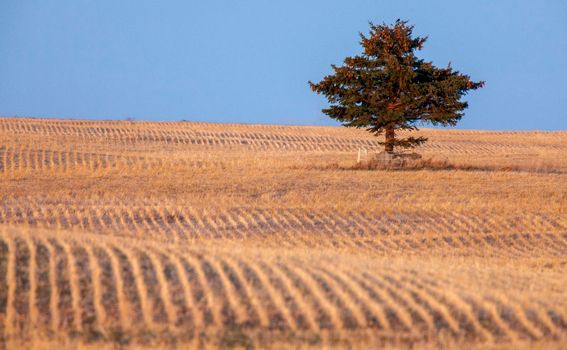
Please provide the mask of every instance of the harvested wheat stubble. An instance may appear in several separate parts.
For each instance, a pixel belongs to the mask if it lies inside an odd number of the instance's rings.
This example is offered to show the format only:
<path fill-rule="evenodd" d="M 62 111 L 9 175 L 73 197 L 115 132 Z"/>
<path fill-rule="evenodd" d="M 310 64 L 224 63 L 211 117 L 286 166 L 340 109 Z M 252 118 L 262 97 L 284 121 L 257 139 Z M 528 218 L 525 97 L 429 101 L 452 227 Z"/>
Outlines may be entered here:
<path fill-rule="evenodd" d="M 402 341 L 433 340 L 447 337 L 457 342 L 503 342 L 515 339 L 535 341 L 550 338 L 559 339 L 565 335 L 567 308 L 563 292 L 554 287 L 567 283 L 566 276 L 526 269 L 518 271 L 512 266 L 488 269 L 455 260 L 451 269 L 443 269 L 444 259 L 407 259 L 379 257 L 371 260 L 337 253 L 329 248 L 307 257 L 300 249 L 283 252 L 269 248 L 225 248 L 204 244 L 188 248 L 173 244 L 148 241 L 126 241 L 116 237 L 66 232 L 4 227 L 0 236 L 3 261 L 0 270 L 3 282 L 9 276 L 17 280 L 4 299 L 2 339 L 9 341 L 27 332 L 52 330 L 51 319 L 60 321 L 55 325 L 57 332 L 69 332 L 88 340 L 109 340 L 119 330 L 122 338 L 134 343 L 157 339 L 165 333 L 190 339 L 200 334 L 219 335 L 225 328 L 238 329 L 253 340 L 260 332 L 287 333 L 292 337 L 306 336 L 314 332 L 331 330 L 340 338 L 348 339 L 352 332 L 366 330 L 375 336 Z M 536 272 L 541 286 L 536 290 L 524 290 L 521 285 Z M 57 259 L 54 272 L 40 265 L 53 258 Z M 35 241 L 36 259 L 30 260 L 28 241 Z M 47 287 L 47 294 L 29 292 L 32 285 Z M 52 308 L 49 296 L 53 296 L 57 301 Z M 53 272 L 57 278 L 49 278 L 48 272 Z M 132 312 L 142 312 L 134 318 Z M 494 276 L 503 282 L 494 282 Z"/>
<path fill-rule="evenodd" d="M 363 131 L 338 128 L 174 122 L 167 123 L 0 118 L 0 348 L 181 347 L 374 348 L 383 346 L 397 348 L 561 348 L 567 339 L 567 180 L 567 132 L 506 132 L 422 129 L 431 142 L 417 150 L 433 163 L 449 165 L 399 171 L 367 169 L 356 165 L 357 150 L 366 149 L 369 157 L 380 148 L 376 139 Z"/>
<path fill-rule="evenodd" d="M 111 127 L 108 122 L 86 121 L 61 121 L 36 119 L 2 118 L 0 122 L 0 133 L 8 135 L 29 135 L 61 139 L 66 138 L 79 138 L 88 142 L 101 142 L 109 140 L 118 145 L 143 145 L 148 144 L 182 145 L 212 148 L 240 148 L 265 151 L 269 150 L 282 151 L 353 152 L 362 147 L 374 150 L 381 148 L 375 137 L 362 132 L 328 127 L 290 127 L 259 125 L 239 125 L 204 123 L 172 123 L 114 122 Z M 565 132 L 499 132 L 426 130 L 425 133 L 433 139 L 422 150 L 453 154 L 478 155 L 491 155 L 503 150 L 510 154 L 531 154 L 541 152 L 564 151 L 566 147 L 556 140 L 567 136 Z M 10 153 L 9 160 L 21 154 L 21 150 L 3 151 Z M 59 154 L 50 155 L 59 162 L 69 158 Z"/>

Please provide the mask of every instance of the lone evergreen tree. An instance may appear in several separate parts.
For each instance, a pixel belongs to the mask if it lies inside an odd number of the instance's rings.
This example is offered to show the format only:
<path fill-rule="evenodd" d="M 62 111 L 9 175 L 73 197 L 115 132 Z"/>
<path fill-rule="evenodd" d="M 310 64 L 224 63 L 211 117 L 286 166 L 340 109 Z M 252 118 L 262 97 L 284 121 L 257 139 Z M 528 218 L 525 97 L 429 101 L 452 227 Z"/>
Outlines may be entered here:
<path fill-rule="evenodd" d="M 379 143 L 385 146 L 385 152 L 393 153 L 395 147 L 410 148 L 417 146 L 428 140 L 423 137 L 396 138 L 396 130 L 418 130 L 417 125 L 428 123 L 435 125 L 450 126 L 456 125 L 463 115 L 463 110 L 468 106 L 467 102 L 461 101 L 461 97 L 469 91 L 483 87 L 484 81 L 472 82 L 470 77 L 453 70 L 449 64 L 446 68 L 440 68 L 415 56 L 415 51 L 421 49 L 427 37 L 412 37 L 413 27 L 406 21 L 397 20 L 393 26 L 371 24 L 369 36 L 360 34 L 364 52 L 358 56 L 345 58 L 343 67 L 332 66 L 335 73 L 327 76 L 319 83 L 309 83 L 313 91 L 325 95 L 331 106 L 322 110 L 328 116 L 341 122 L 348 127 L 365 128 L 375 135 L 385 134 L 385 141 Z"/>

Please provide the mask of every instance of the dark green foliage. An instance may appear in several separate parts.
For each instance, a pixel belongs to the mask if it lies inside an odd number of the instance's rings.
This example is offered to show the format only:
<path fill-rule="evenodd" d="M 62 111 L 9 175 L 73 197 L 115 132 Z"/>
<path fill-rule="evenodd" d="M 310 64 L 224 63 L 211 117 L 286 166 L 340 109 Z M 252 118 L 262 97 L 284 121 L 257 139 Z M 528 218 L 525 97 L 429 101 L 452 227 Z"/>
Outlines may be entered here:
<path fill-rule="evenodd" d="M 359 56 L 345 58 L 343 66 L 332 66 L 335 73 L 327 76 L 319 83 L 309 82 L 312 90 L 327 97 L 330 107 L 322 110 L 328 116 L 341 122 L 348 127 L 365 128 L 376 136 L 385 133 L 385 150 L 392 153 L 395 147 L 408 148 L 423 144 L 427 139 L 422 137 L 395 138 L 395 130 L 418 130 L 417 125 L 427 123 L 444 126 L 453 126 L 460 120 L 468 103 L 460 100 L 466 92 L 482 87 L 484 82 L 472 82 L 470 77 L 453 70 L 450 66 L 443 68 L 436 68 L 432 63 L 419 59 L 415 55 L 415 51 L 420 50 L 427 38 L 412 37 L 413 26 L 408 25 L 406 21 L 398 21 L 392 26 L 371 24 L 369 36 L 361 35 L 361 44 L 365 51 Z"/>

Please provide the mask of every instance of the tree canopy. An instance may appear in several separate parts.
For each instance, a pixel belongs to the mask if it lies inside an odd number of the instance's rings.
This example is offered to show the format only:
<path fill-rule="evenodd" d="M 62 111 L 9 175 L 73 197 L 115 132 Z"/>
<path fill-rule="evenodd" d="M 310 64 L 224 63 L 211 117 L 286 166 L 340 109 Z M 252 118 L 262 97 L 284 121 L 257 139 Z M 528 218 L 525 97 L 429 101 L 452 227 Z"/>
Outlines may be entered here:
<path fill-rule="evenodd" d="M 414 137 L 396 138 L 395 130 L 418 130 L 418 125 L 429 123 L 433 125 L 454 126 L 464 115 L 463 110 L 469 105 L 460 98 L 468 92 L 483 87 L 484 81 L 472 82 L 470 77 L 452 69 L 450 64 L 445 68 L 435 67 L 432 62 L 428 62 L 416 57 L 415 52 L 421 50 L 427 37 L 413 37 L 413 27 L 406 21 L 397 20 L 393 26 L 370 24 L 370 32 L 367 37 L 361 33 L 361 44 L 364 50 L 360 55 L 346 58 L 342 66 L 331 65 L 335 74 L 326 76 L 318 83 L 309 82 L 312 90 L 323 95 L 329 100 L 330 106 L 322 111 L 328 116 L 341 122 L 348 127 L 365 128 L 376 136 L 385 133 L 385 152 L 394 152 L 394 147 L 411 148 L 428 141 L 423 137 Z"/>

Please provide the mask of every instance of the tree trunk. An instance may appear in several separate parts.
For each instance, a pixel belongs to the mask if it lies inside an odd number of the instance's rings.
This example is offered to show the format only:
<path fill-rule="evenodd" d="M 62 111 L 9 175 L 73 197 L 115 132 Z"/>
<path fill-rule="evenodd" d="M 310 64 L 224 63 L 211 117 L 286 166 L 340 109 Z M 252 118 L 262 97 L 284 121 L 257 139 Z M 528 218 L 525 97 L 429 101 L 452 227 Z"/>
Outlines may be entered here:
<path fill-rule="evenodd" d="M 393 153 L 394 151 L 395 129 L 391 128 L 387 128 L 385 134 L 385 152 L 388 153 Z"/>

